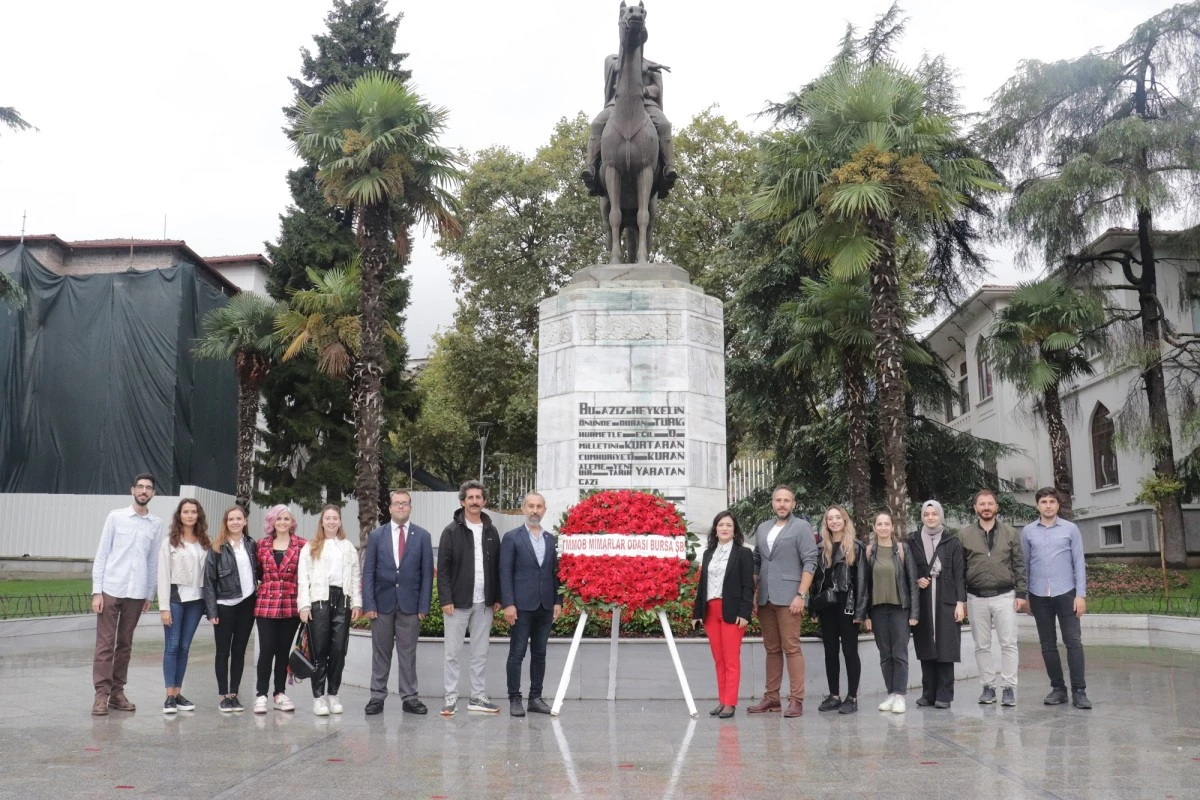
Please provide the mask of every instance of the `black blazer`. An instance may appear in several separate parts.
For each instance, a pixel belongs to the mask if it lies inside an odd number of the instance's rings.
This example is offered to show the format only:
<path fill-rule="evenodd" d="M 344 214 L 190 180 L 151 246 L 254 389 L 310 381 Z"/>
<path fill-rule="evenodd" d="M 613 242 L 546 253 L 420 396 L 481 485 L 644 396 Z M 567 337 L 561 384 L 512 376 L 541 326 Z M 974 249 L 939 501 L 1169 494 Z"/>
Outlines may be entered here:
<path fill-rule="evenodd" d="M 523 525 L 506 533 L 501 541 L 500 554 L 500 582 L 501 602 L 504 607 L 513 606 L 519 611 L 551 610 L 563 602 L 558 595 L 559 583 L 556 550 L 556 540 L 553 534 L 542 532 L 545 548 L 543 562 L 539 566 L 528 529 Z"/>
<path fill-rule="evenodd" d="M 739 616 L 748 621 L 752 618 L 754 595 L 754 554 L 748 547 L 734 545 L 727 565 L 722 588 L 722 617 L 726 623 L 734 624 Z M 692 619 L 703 620 L 708 599 L 708 568 L 715 549 L 704 550 Z"/>

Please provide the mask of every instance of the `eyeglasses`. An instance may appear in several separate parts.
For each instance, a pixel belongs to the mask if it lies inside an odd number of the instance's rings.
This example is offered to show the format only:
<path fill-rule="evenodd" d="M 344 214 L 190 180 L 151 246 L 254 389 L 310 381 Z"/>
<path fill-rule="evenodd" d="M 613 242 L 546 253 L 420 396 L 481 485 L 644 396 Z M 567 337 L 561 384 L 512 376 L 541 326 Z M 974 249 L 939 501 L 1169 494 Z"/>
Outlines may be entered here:
<path fill-rule="evenodd" d="M 155 486 L 151 485 L 139 484 L 134 487 L 134 488 L 139 490 L 154 491 Z"/>
<path fill-rule="evenodd" d="M 398 501 L 391 503 L 391 506 L 400 507 L 411 507 L 411 502 Z"/>

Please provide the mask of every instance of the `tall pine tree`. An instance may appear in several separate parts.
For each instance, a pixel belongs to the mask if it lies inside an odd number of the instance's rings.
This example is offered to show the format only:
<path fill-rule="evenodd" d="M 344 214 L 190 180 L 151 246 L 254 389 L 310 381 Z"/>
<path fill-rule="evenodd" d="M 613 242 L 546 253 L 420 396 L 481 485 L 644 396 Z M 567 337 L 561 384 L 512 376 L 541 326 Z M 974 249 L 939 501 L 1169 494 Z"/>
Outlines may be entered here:
<path fill-rule="evenodd" d="M 339 502 L 352 493 L 354 482 L 355 440 L 349 386 L 319 373 L 310 359 L 295 359 L 274 368 L 264 388 L 265 450 L 259 452 L 257 471 L 266 489 L 256 497 L 263 503 L 296 502 L 311 513 L 326 501 Z M 406 82 L 412 74 L 400 67 L 407 54 L 395 52 L 397 30 L 403 14 L 387 15 L 384 0 L 335 0 L 326 20 L 327 32 L 314 37 L 315 52 L 301 47 L 301 77 L 289 78 L 297 99 L 315 105 L 327 88 L 350 83 L 370 70 L 383 70 Z M 268 276 L 268 292 L 277 299 L 286 299 L 290 292 L 311 287 L 306 269 L 326 270 L 347 263 L 356 253 L 352 209 L 329 207 L 316 183 L 316 166 L 307 163 L 287 174 L 293 202 L 282 215 L 279 242 L 265 244 L 273 264 Z M 393 367 L 385 376 L 384 410 L 396 411 L 404 402 L 402 368 L 406 358 L 405 346 L 390 342 L 387 355 Z M 386 303 L 396 329 L 402 329 L 401 316 L 408 302 L 409 284 L 397 262 L 387 285 Z M 289 119 L 294 113 L 293 105 L 283 109 Z"/>

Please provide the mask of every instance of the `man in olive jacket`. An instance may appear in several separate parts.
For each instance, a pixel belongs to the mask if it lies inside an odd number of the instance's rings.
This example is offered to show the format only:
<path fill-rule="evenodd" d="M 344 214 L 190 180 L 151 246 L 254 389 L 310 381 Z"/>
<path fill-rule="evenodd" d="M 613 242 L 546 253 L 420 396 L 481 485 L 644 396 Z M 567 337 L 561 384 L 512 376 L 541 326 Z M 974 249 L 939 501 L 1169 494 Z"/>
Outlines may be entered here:
<path fill-rule="evenodd" d="M 1026 574 L 1019 532 L 997 519 L 998 505 L 995 493 L 985 488 L 977 493 L 973 502 L 977 520 L 961 529 L 958 534 L 966 558 L 966 584 L 968 595 L 968 614 L 975 645 L 975 653 L 983 689 L 979 704 L 996 703 L 996 675 L 992 652 L 992 631 L 996 632 L 1001 647 L 1001 704 L 1014 707 L 1018 660 L 1017 633 L 1017 613 L 1024 609 L 1026 601 Z"/>
<path fill-rule="evenodd" d="M 453 520 L 441 533 L 437 557 L 437 585 L 444 621 L 445 662 L 444 668 L 445 702 L 441 712 L 442 716 L 452 716 L 457 708 L 460 671 L 459 654 L 469 627 L 471 692 L 467 710 L 497 714 L 500 708 L 492 703 L 485 692 L 485 672 L 489 640 L 494 613 L 500 609 L 499 534 L 487 514 L 483 513 L 485 498 L 483 485 L 477 481 L 466 481 L 460 488 L 459 497 L 462 508 L 455 512 Z"/>

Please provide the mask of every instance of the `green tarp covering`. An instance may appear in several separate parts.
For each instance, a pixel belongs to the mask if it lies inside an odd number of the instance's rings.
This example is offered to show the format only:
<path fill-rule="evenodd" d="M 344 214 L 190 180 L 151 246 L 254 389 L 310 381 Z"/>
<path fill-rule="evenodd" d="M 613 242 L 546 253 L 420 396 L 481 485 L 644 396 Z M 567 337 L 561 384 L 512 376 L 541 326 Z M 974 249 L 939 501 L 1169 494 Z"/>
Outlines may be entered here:
<path fill-rule="evenodd" d="M 182 483 L 233 494 L 235 479 L 237 385 L 232 362 L 197 362 L 189 352 L 206 312 L 227 303 L 227 297 L 199 277 L 196 265 L 182 262 L 165 269 L 73 276 L 58 275 L 45 267 L 22 244 L 0 255 L 0 269 L 23 287 L 27 301 L 20 311 L 0 300 L 0 492 L 111 494 L 126 493 L 135 474 L 146 470 L 158 477 L 160 494 L 176 493 Z"/>

